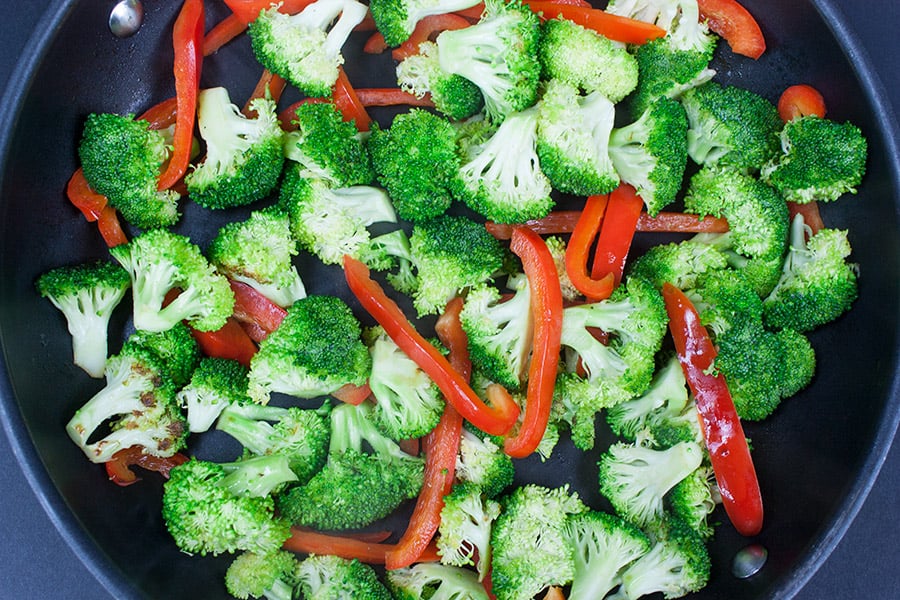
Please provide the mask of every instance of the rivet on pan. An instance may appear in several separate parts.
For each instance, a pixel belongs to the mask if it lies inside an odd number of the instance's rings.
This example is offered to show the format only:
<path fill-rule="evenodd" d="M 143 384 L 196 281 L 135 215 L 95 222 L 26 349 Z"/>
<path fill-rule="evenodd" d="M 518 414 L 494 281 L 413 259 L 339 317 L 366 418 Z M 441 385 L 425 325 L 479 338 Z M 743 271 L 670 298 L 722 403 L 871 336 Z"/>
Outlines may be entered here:
<path fill-rule="evenodd" d="M 120 0 L 113 8 L 110 14 L 109 21 L 109 27 L 111 32 L 116 36 L 121 38 L 128 37 L 136 33 L 140 28 L 143 22 L 144 12 L 142 4 L 139 0 Z"/>
<path fill-rule="evenodd" d="M 734 576 L 741 579 L 745 579 L 754 575 L 760 571 L 766 562 L 768 553 L 766 548 L 758 544 L 753 544 L 743 548 L 735 554 L 732 565 L 732 572 Z"/>

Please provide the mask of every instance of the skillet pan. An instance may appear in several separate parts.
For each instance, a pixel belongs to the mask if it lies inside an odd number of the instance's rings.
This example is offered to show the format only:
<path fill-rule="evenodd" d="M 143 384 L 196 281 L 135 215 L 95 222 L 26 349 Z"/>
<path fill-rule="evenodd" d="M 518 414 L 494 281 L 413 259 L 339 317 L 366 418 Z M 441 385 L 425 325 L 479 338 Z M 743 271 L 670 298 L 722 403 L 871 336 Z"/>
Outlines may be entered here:
<path fill-rule="evenodd" d="M 64 203 L 61 192 L 74 163 L 74 147 L 84 114 L 93 110 L 137 111 L 171 93 L 167 29 L 177 7 L 147 2 L 147 24 L 137 37 L 114 41 L 103 26 L 112 2 L 51 2 L 44 40 L 39 38 L 15 75 L 12 93 L 5 95 L 0 150 L 5 150 L 0 187 L 0 336 L 8 379 L 0 381 L 4 422 L 20 463 L 56 526 L 112 597 L 214 597 L 221 584 L 222 560 L 182 557 L 159 525 L 157 494 L 139 486 L 119 490 L 73 449 L 61 428 L 72 412 L 96 387 L 68 365 L 65 333 L 56 314 L 31 292 L 33 276 L 78 254 L 86 258 L 104 251 L 97 238 Z M 897 373 L 898 192 L 896 128 L 884 106 L 880 88 L 837 8 L 827 3 L 786 5 L 746 1 L 762 22 L 770 50 L 757 65 L 723 52 L 718 64 L 720 76 L 774 98 L 781 88 L 802 78 L 823 90 L 832 116 L 859 124 L 870 139 L 870 173 L 857 198 L 825 208 L 826 223 L 850 228 L 855 260 L 864 265 L 860 301 L 847 317 L 812 336 L 819 353 L 819 373 L 812 388 L 790 401 L 766 424 L 749 426 L 767 505 L 767 525 L 758 539 L 771 553 L 766 569 L 748 581 L 735 580 L 729 573 L 730 557 L 747 542 L 723 526 L 712 547 L 714 566 L 711 584 L 698 598 L 782 598 L 795 594 L 841 537 L 871 485 L 893 437 L 898 413 Z M 69 594 L 51 586 L 44 595 L 30 589 L 17 597 L 96 597 L 96 590 Z M 235 98 L 248 93 L 256 75 L 231 88 Z M 211 66 L 204 71 L 208 82 L 223 82 L 223 71 Z M 898 574 L 890 572 L 881 591 L 891 598 Z M 860 573 L 846 570 L 837 580 L 859 580 Z M 819 588 L 835 596 L 835 587 Z M 256 66 L 237 63 L 253 72 Z M 23 575 L 7 572 L 18 581 Z"/>

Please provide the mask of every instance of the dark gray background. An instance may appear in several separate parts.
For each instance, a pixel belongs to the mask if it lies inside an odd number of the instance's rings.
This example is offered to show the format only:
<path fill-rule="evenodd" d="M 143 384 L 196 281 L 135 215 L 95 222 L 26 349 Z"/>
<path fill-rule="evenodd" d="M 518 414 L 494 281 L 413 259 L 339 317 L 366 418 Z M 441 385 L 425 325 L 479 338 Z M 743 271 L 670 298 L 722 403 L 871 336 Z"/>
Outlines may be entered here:
<path fill-rule="evenodd" d="M 0 598 L 35 599 L 101 599 L 109 596 L 62 539 L 43 510 L 20 468 L 5 435 L 0 433 L 0 533 Z M 875 598 L 894 598 L 900 596 L 900 495 L 900 443 L 896 443 L 890 452 L 875 485 L 845 537 L 830 557 L 796 598 L 800 600 Z M 852 30 L 857 33 L 884 85 L 895 111 L 900 110 L 900 46 L 895 29 L 900 20 L 900 2 L 845 3 Z M 0 22 L 0 82 L 4 87 L 21 53 L 25 51 L 32 29 L 50 0 L 30 0 L 26 2 L 0 2 L 10 8 Z"/>

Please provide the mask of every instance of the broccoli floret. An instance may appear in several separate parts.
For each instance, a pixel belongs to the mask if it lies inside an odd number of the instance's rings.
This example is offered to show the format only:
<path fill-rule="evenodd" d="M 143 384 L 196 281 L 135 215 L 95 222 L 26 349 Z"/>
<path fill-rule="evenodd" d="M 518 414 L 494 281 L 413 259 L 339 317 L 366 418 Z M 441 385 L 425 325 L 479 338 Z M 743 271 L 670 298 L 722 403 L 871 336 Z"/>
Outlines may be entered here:
<path fill-rule="evenodd" d="M 441 392 L 428 375 L 396 345 L 381 327 L 376 327 L 372 333 L 372 341 L 370 348 L 372 367 L 368 383 L 375 400 L 374 416 L 376 425 L 390 438 L 397 441 L 425 436 L 436 426 L 442 415 L 445 403 Z"/>
<path fill-rule="evenodd" d="M 459 75 L 473 82 L 480 90 L 484 98 L 485 112 L 490 119 L 499 122 L 514 112 L 521 111 L 533 105 L 537 98 L 541 68 L 537 53 L 540 36 L 540 19 L 524 4 L 517 0 L 486 0 L 482 17 L 476 24 L 462 29 L 442 31 L 436 39 L 440 67 L 444 72 Z"/>
<path fill-rule="evenodd" d="M 481 0 L 373 0 L 368 4 L 377 29 L 382 33 L 386 43 L 390 46 L 398 46 L 409 38 L 419 21 L 428 16 L 450 13 L 470 8 L 477 4 Z"/>
<path fill-rule="evenodd" d="M 185 410 L 190 432 L 201 433 L 210 429 L 223 410 L 228 406 L 233 405 L 250 404 L 251 400 L 248 394 L 247 368 L 236 360 L 212 357 L 204 357 L 194 372 L 188 384 L 177 393 L 179 403 Z"/>
<path fill-rule="evenodd" d="M 619 102 L 636 88 L 638 81 L 638 67 L 634 56 L 628 52 L 624 46 L 616 43 L 592 30 L 565 19 L 550 19 L 543 24 L 538 53 L 544 81 L 556 79 L 574 86 L 585 93 L 598 92 L 613 102 Z"/>
<path fill-rule="evenodd" d="M 361 325 L 347 304 L 336 296 L 312 295 L 298 301 L 288 308 L 284 319 L 278 328 L 261 341 L 259 351 L 251 358 L 248 393 L 257 403 L 266 404 L 272 392 L 279 392 L 302 398 L 311 398 L 330 394 L 348 383 L 363 385 L 370 371 L 371 363 L 368 351 L 361 339 Z"/>
<path fill-rule="evenodd" d="M 441 68 L 438 45 L 433 42 L 428 41 L 420 43 L 418 53 L 407 57 L 398 64 L 396 71 L 397 82 L 401 89 L 420 98 L 429 93 L 436 110 L 451 119 L 465 119 L 477 114 L 484 106 L 484 98 L 481 91 L 476 84 L 461 75 L 446 72 Z"/>
<path fill-rule="evenodd" d="M 304 485 L 293 487 L 279 497 L 278 506 L 282 514 L 296 525 L 339 530 L 363 527 L 392 513 L 404 501 L 418 495 L 424 480 L 424 463 L 421 458 L 411 456 L 402 451 L 398 444 L 381 433 L 374 424 L 373 409 L 369 402 L 356 406 L 341 403 L 331 411 L 331 438 L 326 465 Z"/>
<path fill-rule="evenodd" d="M 148 121 L 138 120 L 131 115 L 122 116 L 114 114 L 90 114 L 86 120 L 78 152 L 85 179 L 93 190 L 107 197 L 110 205 L 117 209 L 124 219 L 129 223 L 143 229 L 167 227 L 177 222 L 180 216 L 178 209 L 179 194 L 171 190 L 157 191 L 157 184 L 162 166 L 169 156 L 168 142 L 163 132 L 150 129 Z"/>
<path fill-rule="evenodd" d="M 502 447 L 485 434 L 478 434 L 463 428 L 459 444 L 459 452 L 456 463 L 455 474 L 458 480 L 462 482 L 468 482 L 479 486 L 486 498 L 495 498 L 513 483 L 515 469 L 513 459 L 503 452 Z"/>
<path fill-rule="evenodd" d="M 299 586 L 304 600 L 353 600 L 357 599 L 376 600 L 391 600 L 391 594 L 380 580 L 372 567 L 355 559 L 351 560 L 331 555 L 316 555 L 308 557 L 301 562 L 299 568 Z"/>
<path fill-rule="evenodd" d="M 708 272 L 727 268 L 729 265 L 727 257 L 714 246 L 700 241 L 685 240 L 680 242 L 674 242 L 653 246 L 629 265 L 628 270 L 629 277 L 641 277 L 650 280 L 659 289 L 666 282 L 670 282 L 681 290 L 695 287 L 697 278 Z"/>
<path fill-rule="evenodd" d="M 699 590 L 707 584 L 710 572 L 710 558 L 703 538 L 677 517 L 672 516 L 666 519 L 660 535 L 650 550 L 630 565 L 622 574 L 622 583 L 615 598 L 633 600 L 660 591 L 666 599 L 677 598 Z"/>
<path fill-rule="evenodd" d="M 126 345 L 119 354 L 109 357 L 105 371 L 106 385 L 77 410 L 66 426 L 67 433 L 91 461 L 97 463 L 109 461 L 117 451 L 139 445 L 144 453 L 161 457 L 172 456 L 185 445 L 187 425 L 176 400 L 174 386 L 161 359 L 150 350 L 136 344 Z M 109 424 L 109 432 L 98 439 L 99 433 L 94 433 L 105 424 Z"/>
<path fill-rule="evenodd" d="M 857 275 L 857 266 L 846 261 L 852 250 L 845 230 L 823 229 L 806 240 L 806 227 L 801 214 L 794 218 L 791 227 L 790 244 L 779 281 L 764 301 L 764 319 L 767 326 L 775 328 L 790 328 L 802 332 L 809 331 L 835 319 L 848 310 L 858 296 Z"/>
<path fill-rule="evenodd" d="M 520 390 L 525 380 L 532 340 L 533 316 L 531 309 L 531 294 L 527 279 L 523 275 L 511 279 L 509 284 L 514 290 L 513 296 L 505 300 L 497 288 L 488 284 L 481 284 L 471 289 L 466 296 L 460 319 L 463 329 L 467 335 L 469 354 L 474 365 L 490 379 L 509 389 Z"/>
<path fill-rule="evenodd" d="M 610 13 L 654 24 L 665 30 L 667 34 L 664 39 L 674 47 L 682 50 L 711 51 L 710 46 L 714 41 L 714 37 L 709 31 L 705 19 L 701 19 L 697 0 L 611 0 L 605 10 Z"/>
<path fill-rule="evenodd" d="M 111 248 L 110 253 L 129 273 L 132 284 L 133 315 L 135 328 L 150 331 L 162 331 L 170 328 L 180 321 L 187 320 L 194 329 L 213 332 L 223 326 L 233 310 L 234 296 L 227 279 L 215 270 L 197 246 L 184 236 L 160 229 L 154 229 L 135 237 L 128 243 Z M 176 289 L 181 290 L 172 301 L 166 304 L 167 294 Z"/>
<path fill-rule="evenodd" d="M 715 478 L 711 466 L 701 466 L 675 485 L 669 493 L 666 499 L 667 505 L 672 514 L 680 518 L 704 539 L 709 539 L 714 532 L 713 526 L 707 521 L 716 506 L 716 501 L 713 495 L 713 487 L 715 483 Z"/>
<path fill-rule="evenodd" d="M 73 362 L 92 377 L 99 378 L 103 376 L 108 354 L 109 321 L 115 309 L 123 299 L 131 284 L 129 274 L 119 265 L 109 261 L 96 261 L 88 263 L 58 267 L 44 273 L 37 279 L 35 285 L 37 292 L 61 311 L 66 321 L 72 344 Z"/>
<path fill-rule="evenodd" d="M 176 388 L 180 388 L 188 384 L 201 361 L 202 355 L 199 345 L 193 336 L 188 326 L 180 322 L 169 329 L 161 332 L 149 332 L 141 330 L 137 330 L 131 334 L 124 346 L 137 345 L 149 350 L 159 358 Z"/>
<path fill-rule="evenodd" d="M 479 582 L 474 572 L 464 568 L 434 563 L 419 563 L 414 565 L 387 572 L 387 584 L 395 600 L 489 600 L 484 586 Z"/>
<path fill-rule="evenodd" d="M 655 449 L 636 443 L 617 442 L 602 454 L 598 463 L 599 473 L 598 478 L 600 492 L 608 499 L 619 515 L 641 527 L 654 526 L 664 518 L 664 497 L 676 484 L 700 466 L 705 453 L 700 445 L 694 442 L 682 442 L 665 449 Z"/>
<path fill-rule="evenodd" d="M 279 306 L 285 307 L 306 296 L 305 286 L 292 259 L 298 252 L 297 243 L 292 236 L 290 218 L 286 213 L 274 210 L 253 211 L 246 220 L 227 223 L 220 229 L 208 248 L 209 259 L 219 272 L 233 280 L 247 284 Z"/>
<path fill-rule="evenodd" d="M 495 522 L 491 535 L 492 557 L 492 590 L 498 600 L 529 600 L 549 585 L 565 585 L 572 581 L 575 571 L 574 553 L 566 541 L 565 528 L 569 516 L 586 512 L 587 508 L 577 495 L 566 487 L 549 488 L 533 484 L 528 484 L 516 489 L 501 499 L 501 513 Z"/>
<path fill-rule="evenodd" d="M 482 580 L 486 574 L 490 561 L 490 542 L 492 525 L 500 513 L 500 504 L 484 496 L 481 487 L 473 483 L 457 483 L 452 488 L 450 493 L 444 497 L 444 505 L 441 511 L 437 542 L 437 549 L 443 565 L 462 566 L 474 565 L 478 573 L 478 579 Z"/>
<path fill-rule="evenodd" d="M 307 96 L 320 97 L 329 96 L 343 62 L 342 47 L 355 27 L 365 18 L 368 7 L 354 0 L 316 0 L 294 16 L 281 13 L 276 5 L 265 10 L 249 25 L 248 31 L 253 51 L 258 61 L 266 68 L 296 86 Z"/>
<path fill-rule="evenodd" d="M 424 109 L 413 109 L 409 112 L 396 115 L 389 129 L 382 129 L 374 125 L 368 146 L 379 183 L 386 189 L 400 218 L 410 221 L 418 222 L 441 215 L 449 208 L 452 202 L 451 184 L 459 167 L 456 140 L 456 130 L 447 120 Z"/>
<path fill-rule="evenodd" d="M 278 184 L 284 160 L 282 145 L 283 132 L 278 121 L 275 102 L 269 98 L 258 98 L 251 101 L 250 108 L 256 113 L 253 118 L 245 117 L 231 101 L 227 90 L 221 86 L 203 90 L 199 93 L 197 115 L 200 134 L 205 143 L 206 153 L 205 159 L 185 176 L 185 182 L 190 198 L 199 205 L 211 209 L 222 209 L 247 205 L 266 197 Z"/>
<path fill-rule="evenodd" d="M 284 153 L 287 158 L 301 165 L 301 173 L 306 177 L 324 179 L 332 186 L 338 188 L 372 183 L 374 176 L 371 160 L 354 121 L 345 121 L 336 106 L 331 102 L 301 103 L 296 109 L 293 123 L 298 127 L 284 136 Z"/>
<path fill-rule="evenodd" d="M 698 312 L 702 323 L 714 337 L 724 334 L 733 327 L 742 327 L 750 325 L 757 327 L 762 326 L 762 302 L 750 284 L 740 272 L 731 269 L 727 269 L 708 274 L 698 279 L 695 287 L 687 292 Z"/>
<path fill-rule="evenodd" d="M 545 238 L 545 242 L 554 260 L 560 283 L 561 291 L 565 301 L 574 302 L 583 300 L 584 298 L 580 291 L 575 287 L 570 278 L 565 263 L 565 258 L 567 243 L 561 236 L 552 235 Z"/>
<path fill-rule="evenodd" d="M 767 99 L 747 89 L 731 86 L 725 86 L 711 81 L 683 93 L 680 99 L 686 111 L 689 124 L 687 135 L 688 154 L 696 163 L 704 165 L 725 165 L 740 169 L 757 170 L 776 155 L 779 149 L 778 136 L 783 125 L 775 105 Z"/>
<path fill-rule="evenodd" d="M 456 177 L 455 186 L 456 195 L 464 201 L 471 209 L 490 220 L 502 223 L 517 223 L 544 217 L 554 206 L 550 181 L 541 169 L 536 149 L 538 115 L 537 106 L 522 111 L 510 114 L 483 144 L 470 146 Z"/>
<path fill-rule="evenodd" d="M 266 554 L 259 554 L 252 552 L 243 552 L 234 559 L 226 571 L 225 582 L 228 593 L 241 600 L 251 598 L 264 598 L 268 600 L 293 600 L 294 591 L 299 583 L 299 562 L 293 553 L 285 550 L 277 550 Z"/>
<path fill-rule="evenodd" d="M 867 142 L 859 128 L 850 123 L 840 123 L 814 116 L 808 116 L 787 122 L 781 132 L 781 153 L 760 169 L 762 178 L 777 189 L 786 200 L 801 203 L 813 201 L 833 201 L 847 193 L 856 193 L 856 189 L 865 173 L 867 157 Z"/>
<path fill-rule="evenodd" d="M 235 437 L 250 455 L 263 456 L 277 454 L 285 456 L 289 461 L 289 467 L 297 477 L 297 483 L 304 484 L 324 466 L 329 448 L 330 426 L 327 417 L 316 410 L 296 407 L 285 408 L 272 406 L 261 406 L 247 403 L 226 405 L 216 424 L 216 428 Z"/>
<path fill-rule="evenodd" d="M 596 511 L 590 511 L 571 516 L 567 519 L 564 530 L 564 535 L 570 547 L 574 550 L 575 568 L 571 588 L 568 596 L 569 600 L 593 600 L 603 598 L 619 583 L 619 575 L 624 568 L 649 550 L 651 546 L 649 538 L 640 529 L 616 516 Z"/>
<path fill-rule="evenodd" d="M 280 456 L 266 456 L 225 465 L 193 458 L 171 469 L 169 480 L 163 485 L 162 514 L 167 528 L 179 548 L 184 552 L 204 555 L 236 552 L 244 550 L 260 554 L 267 554 L 278 550 L 290 534 L 290 523 L 275 514 L 274 502 L 269 492 L 296 478 L 287 465 L 287 459 Z"/>
<path fill-rule="evenodd" d="M 371 238 L 366 227 L 377 222 L 395 223 L 397 218 L 388 196 L 382 189 L 365 185 L 336 188 L 331 187 L 325 180 L 304 178 L 300 165 L 294 164 L 286 169 L 280 192 L 279 206 L 289 214 L 292 234 L 301 246 L 327 264 L 340 264 L 345 254 L 356 255 Z"/>
<path fill-rule="evenodd" d="M 380 271 L 390 271 L 386 276 L 387 281 L 398 291 L 405 294 L 411 294 L 416 290 L 418 283 L 414 269 L 410 243 L 409 238 L 403 229 L 398 229 L 372 238 L 369 243 L 362 247 L 359 253 L 359 259 L 372 269 Z"/>
<path fill-rule="evenodd" d="M 649 105 L 634 122 L 612 130 L 609 141 L 609 154 L 614 166 L 622 181 L 633 186 L 644 201 L 649 214 L 654 215 L 674 200 L 680 190 L 687 161 L 687 118 L 683 107 L 676 101 L 666 98 L 660 98 Z"/>
<path fill-rule="evenodd" d="M 562 192 L 583 196 L 608 193 L 618 186 L 619 178 L 608 152 L 610 134 L 614 124 L 615 108 L 612 102 L 597 91 L 582 97 L 575 87 L 559 80 L 549 80 L 538 104 L 539 109 L 536 150 L 540 163 L 540 167 L 554 188 Z"/>

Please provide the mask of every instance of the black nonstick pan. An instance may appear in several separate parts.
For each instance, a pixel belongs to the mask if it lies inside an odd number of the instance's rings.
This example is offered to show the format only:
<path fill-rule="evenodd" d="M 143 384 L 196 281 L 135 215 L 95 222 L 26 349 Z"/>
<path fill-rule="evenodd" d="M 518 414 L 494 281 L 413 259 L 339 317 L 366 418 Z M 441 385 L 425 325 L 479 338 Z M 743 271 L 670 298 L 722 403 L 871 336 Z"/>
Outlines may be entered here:
<path fill-rule="evenodd" d="M 146 24 L 136 36 L 121 40 L 111 36 L 105 24 L 113 2 L 36 2 L 8 16 L 24 28 L 37 28 L 29 43 L 15 48 L 22 56 L 10 80 L 0 115 L 0 320 L 2 417 L 13 452 L 3 460 L 7 470 L 19 463 L 37 498 L 14 472 L 17 494 L 4 490 L 0 512 L 10 516 L 8 536 L 19 543 L 2 555 L 35 556 L 2 573 L 11 586 L 0 597 L 36 597 L 193 598 L 222 598 L 223 559 L 189 557 L 180 554 L 160 524 L 158 479 L 122 489 L 107 482 L 104 471 L 88 463 L 66 437 L 62 426 L 98 385 L 69 364 L 67 334 L 53 308 L 34 294 L 33 279 L 48 267 L 106 252 L 101 240 L 65 202 L 62 189 L 75 166 L 75 147 L 84 115 L 91 111 L 137 112 L 172 94 L 169 29 L 180 2 L 146 1 Z M 843 536 L 872 485 L 891 444 L 900 411 L 898 388 L 898 284 L 900 182 L 896 124 L 873 65 L 884 65 L 880 77 L 893 80 L 898 63 L 885 59 L 899 43 L 887 36 L 861 44 L 843 11 L 867 10 L 897 24 L 897 9 L 885 1 L 844 7 L 835 2 L 744 2 L 761 22 L 770 49 L 757 63 L 722 50 L 716 64 L 722 78 L 773 98 L 788 84 L 807 81 L 822 90 L 832 117 L 859 124 L 870 141 L 870 170 L 857 196 L 822 209 L 827 224 L 850 229 L 855 261 L 861 264 L 860 299 L 850 314 L 812 335 L 820 362 L 813 386 L 785 404 L 765 423 L 745 426 L 753 447 L 767 508 L 766 526 L 758 537 L 748 541 L 723 525 L 712 544 L 713 572 L 710 584 L 697 598 L 721 599 L 811 597 L 814 589 L 848 598 L 854 579 L 862 589 L 893 597 L 899 575 L 891 570 L 859 571 L 825 561 L 824 577 L 833 569 L 841 575 L 833 588 L 815 577 L 807 590 L 800 591 Z M 240 41 L 205 66 L 204 83 L 229 85 L 236 97 L 248 94 L 259 72 Z M 766 547 L 770 556 L 761 573 L 745 581 L 731 575 L 732 556 L 751 541 Z M 45 532 L 32 539 L 30 519 L 42 519 L 35 532 L 47 527 L 41 511 L 24 511 L 16 504 L 42 504 L 74 554 L 60 547 L 34 548 L 31 541 L 60 542 Z M 80 559 L 97 582 L 78 576 L 74 590 L 49 585 L 36 592 L 24 582 L 46 577 L 72 585 L 72 577 L 62 572 Z M 857 567 L 878 563 L 892 545 L 873 541 L 858 551 L 872 554 L 869 561 L 853 556 Z M 897 518 L 886 512 L 873 517 L 885 521 L 884 534 L 875 526 L 867 530 L 880 537 L 898 531 Z M 226 13 L 219 2 L 208 2 L 210 25 Z M 7 44 L 25 39 L 23 32 L 6 24 L 0 32 L 15 31 Z M 898 479 L 885 472 L 875 490 L 878 497 L 884 480 L 900 489 Z M 364 82 L 376 76 L 347 67 L 349 74 Z M 877 576 L 887 585 L 873 587 Z"/>

